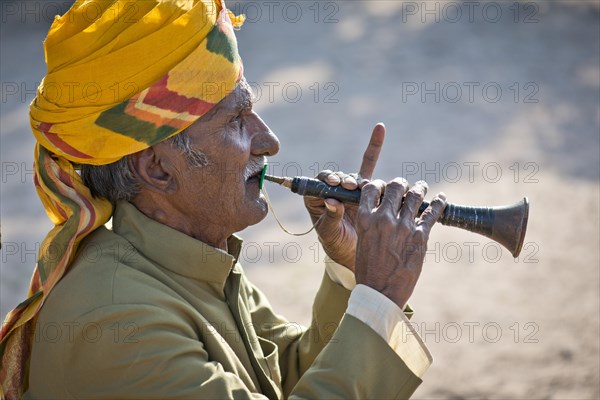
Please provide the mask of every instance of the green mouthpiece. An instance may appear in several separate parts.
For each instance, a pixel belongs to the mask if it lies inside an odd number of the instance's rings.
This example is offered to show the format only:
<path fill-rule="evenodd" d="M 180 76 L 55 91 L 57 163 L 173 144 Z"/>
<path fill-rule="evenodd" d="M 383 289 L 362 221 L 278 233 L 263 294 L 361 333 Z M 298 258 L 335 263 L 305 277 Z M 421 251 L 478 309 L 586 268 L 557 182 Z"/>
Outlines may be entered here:
<path fill-rule="evenodd" d="M 259 189 L 262 189 L 268 165 L 266 164 L 264 164 L 260 178 L 259 183 Z"/>

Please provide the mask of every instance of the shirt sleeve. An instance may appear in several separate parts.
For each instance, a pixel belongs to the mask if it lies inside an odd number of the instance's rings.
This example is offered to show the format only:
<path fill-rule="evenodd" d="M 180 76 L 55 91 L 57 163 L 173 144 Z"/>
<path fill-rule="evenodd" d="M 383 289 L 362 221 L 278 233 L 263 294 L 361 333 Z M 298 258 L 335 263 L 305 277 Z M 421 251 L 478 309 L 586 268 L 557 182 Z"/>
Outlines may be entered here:
<path fill-rule="evenodd" d="M 353 290 L 356 285 L 356 282 L 354 274 L 351 270 L 337 263 L 327 256 L 325 258 L 325 265 L 326 271 L 330 279 L 334 282 L 342 286 L 348 290 Z"/>
<path fill-rule="evenodd" d="M 384 295 L 365 285 L 357 285 L 353 272 L 327 257 L 325 258 L 326 271 L 332 281 L 352 291 L 346 312 L 366 324 L 387 342 L 394 351 L 406 364 L 413 373 L 420 378 L 430 366 L 433 360 L 432 356 L 422 340 L 409 321 L 406 314 L 412 314 L 412 310 L 407 306 L 404 311 Z"/>

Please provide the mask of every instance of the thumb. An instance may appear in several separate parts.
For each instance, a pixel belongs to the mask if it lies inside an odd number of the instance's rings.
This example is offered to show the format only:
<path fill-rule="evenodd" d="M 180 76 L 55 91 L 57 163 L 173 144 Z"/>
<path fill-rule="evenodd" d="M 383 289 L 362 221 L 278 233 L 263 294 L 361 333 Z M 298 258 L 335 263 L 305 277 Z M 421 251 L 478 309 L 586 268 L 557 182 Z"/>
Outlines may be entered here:
<path fill-rule="evenodd" d="M 326 208 L 325 214 L 321 216 L 319 223 L 319 231 L 322 233 L 331 232 L 331 230 L 337 230 L 339 223 L 344 216 L 345 208 L 343 204 L 337 200 L 333 199 L 325 199 L 324 204 Z"/>

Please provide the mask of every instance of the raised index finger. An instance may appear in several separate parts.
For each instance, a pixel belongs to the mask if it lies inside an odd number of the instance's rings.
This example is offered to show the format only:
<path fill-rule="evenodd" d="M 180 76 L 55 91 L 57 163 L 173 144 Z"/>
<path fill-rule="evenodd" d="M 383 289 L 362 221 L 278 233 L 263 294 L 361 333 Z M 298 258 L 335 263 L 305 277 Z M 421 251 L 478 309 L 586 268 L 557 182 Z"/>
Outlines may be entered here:
<path fill-rule="evenodd" d="M 364 153 L 362 163 L 359 172 L 359 179 L 364 179 L 371 180 L 378 159 L 383 145 L 386 130 L 383 123 L 378 123 L 374 128 L 367 148 Z"/>

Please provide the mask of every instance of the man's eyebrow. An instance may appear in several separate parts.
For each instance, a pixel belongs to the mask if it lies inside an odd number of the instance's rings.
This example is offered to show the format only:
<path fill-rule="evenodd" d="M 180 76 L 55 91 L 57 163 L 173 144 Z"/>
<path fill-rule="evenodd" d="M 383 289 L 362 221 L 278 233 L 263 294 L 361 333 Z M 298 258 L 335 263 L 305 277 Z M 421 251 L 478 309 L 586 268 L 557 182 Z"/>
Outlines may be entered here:
<path fill-rule="evenodd" d="M 225 110 L 229 113 L 238 113 L 250 108 L 255 104 L 257 98 L 249 85 L 244 83 L 240 83 L 233 91 L 229 96 L 229 98 L 223 105 Z"/>
<path fill-rule="evenodd" d="M 252 92 L 250 88 L 242 87 L 237 90 L 237 96 L 240 101 L 237 104 L 236 108 L 240 111 L 251 108 L 256 100 L 256 95 Z"/>

